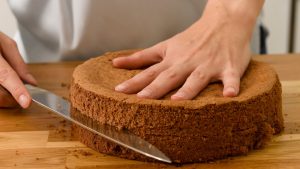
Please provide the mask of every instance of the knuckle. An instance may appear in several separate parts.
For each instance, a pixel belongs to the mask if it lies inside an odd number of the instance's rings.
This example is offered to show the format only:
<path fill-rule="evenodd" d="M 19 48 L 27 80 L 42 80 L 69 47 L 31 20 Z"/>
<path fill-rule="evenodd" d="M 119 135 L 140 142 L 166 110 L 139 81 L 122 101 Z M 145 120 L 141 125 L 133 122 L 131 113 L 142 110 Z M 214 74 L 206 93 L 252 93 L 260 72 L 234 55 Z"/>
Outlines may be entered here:
<path fill-rule="evenodd" d="M 171 69 L 167 70 L 166 70 L 163 75 L 165 76 L 163 77 L 170 79 L 174 79 L 178 77 L 179 75 L 180 74 L 176 71 Z"/>
<path fill-rule="evenodd" d="M 159 42 L 161 43 L 158 43 L 155 45 L 149 48 L 150 49 L 161 51 L 163 51 L 164 48 L 165 50 L 165 43 L 163 42 Z"/>
<path fill-rule="evenodd" d="M 225 71 L 223 74 L 224 77 L 227 77 L 225 76 L 230 77 L 236 77 L 236 78 L 240 77 L 240 73 L 238 71 L 234 70 L 228 70 L 230 71 Z"/>
<path fill-rule="evenodd" d="M 191 54 L 187 55 L 184 55 L 184 57 L 182 57 L 180 61 L 180 65 L 178 66 L 183 65 L 185 64 L 188 65 L 191 63 L 191 58 L 194 56 Z"/>
<path fill-rule="evenodd" d="M 24 80 L 29 73 L 28 69 L 26 67 L 24 68 L 20 68 L 16 69 L 16 72 L 21 79 L 23 79 L 24 77 Z"/>
<path fill-rule="evenodd" d="M 192 78 L 197 79 L 202 81 L 207 79 L 207 75 L 204 73 L 203 72 L 203 71 L 196 69 L 191 75 Z"/>
<path fill-rule="evenodd" d="M 146 49 L 138 51 L 131 55 L 131 57 L 137 59 L 141 59 L 144 54 Z M 130 56 L 129 55 L 129 57 L 130 57 Z"/>
<path fill-rule="evenodd" d="M 143 74 L 145 76 L 149 78 L 153 78 L 154 77 L 158 74 L 158 71 L 154 69 L 146 69 Z"/>
<path fill-rule="evenodd" d="M 17 96 L 22 95 L 20 94 L 24 93 L 24 89 L 23 86 L 19 85 L 17 85 L 13 88 L 12 95 Z"/>
<path fill-rule="evenodd" d="M 16 47 L 17 45 L 17 43 L 13 40 L 10 38 L 8 37 L 4 39 L 4 44 L 8 45 L 6 46 Z"/>
<path fill-rule="evenodd" d="M 152 95 L 157 92 L 154 91 L 158 91 L 159 87 L 155 84 L 152 84 L 148 86 L 145 90 Z"/>
<path fill-rule="evenodd" d="M 180 90 L 183 91 L 181 92 L 188 94 L 188 95 L 192 93 L 194 93 L 194 91 L 191 86 L 186 86 Z"/>
<path fill-rule="evenodd" d="M 12 71 L 6 68 L 4 68 L 0 70 L 0 84 L 2 84 L 7 81 L 8 77 L 12 74 Z"/>
<path fill-rule="evenodd" d="M 142 58 L 141 55 L 142 57 L 141 51 L 139 52 L 134 53 L 132 56 L 128 56 L 131 57 L 133 59 L 141 59 Z"/>

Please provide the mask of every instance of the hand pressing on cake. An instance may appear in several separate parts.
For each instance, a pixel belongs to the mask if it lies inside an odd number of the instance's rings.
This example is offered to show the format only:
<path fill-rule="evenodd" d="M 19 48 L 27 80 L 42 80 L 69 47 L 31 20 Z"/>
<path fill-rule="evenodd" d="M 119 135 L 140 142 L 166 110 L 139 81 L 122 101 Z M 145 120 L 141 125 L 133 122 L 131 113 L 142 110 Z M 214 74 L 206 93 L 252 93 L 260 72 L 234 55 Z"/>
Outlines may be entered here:
<path fill-rule="evenodd" d="M 130 56 L 120 57 L 113 60 L 113 65 L 118 68 L 135 69 L 147 66 L 151 66 L 150 67 L 128 80 L 116 86 L 115 90 L 121 92 L 129 94 L 136 93 L 138 97 L 145 98 L 157 99 L 163 96 L 172 90 L 179 88 L 177 92 L 170 99 L 179 100 L 192 99 L 211 82 L 218 81 L 222 81 L 224 86 L 223 93 L 224 97 L 232 97 L 237 96 L 239 92 L 240 80 L 249 63 L 251 57 L 250 46 L 251 35 L 258 15 L 264 1 L 262 0 L 253 1 L 245 0 L 234 1 L 218 0 L 210 0 L 208 3 L 202 17 L 194 24 L 184 31 L 167 40 L 147 49 L 137 52 Z"/>
<path fill-rule="evenodd" d="M 36 85 L 36 81 L 30 73 L 26 65 L 22 59 L 15 42 L 7 36 L 0 31 L 0 108 L 7 107 L 13 107 L 18 105 L 18 104 L 25 108 L 29 106 L 31 101 L 31 97 L 23 84 L 22 80 L 26 82 L 31 84 Z"/>

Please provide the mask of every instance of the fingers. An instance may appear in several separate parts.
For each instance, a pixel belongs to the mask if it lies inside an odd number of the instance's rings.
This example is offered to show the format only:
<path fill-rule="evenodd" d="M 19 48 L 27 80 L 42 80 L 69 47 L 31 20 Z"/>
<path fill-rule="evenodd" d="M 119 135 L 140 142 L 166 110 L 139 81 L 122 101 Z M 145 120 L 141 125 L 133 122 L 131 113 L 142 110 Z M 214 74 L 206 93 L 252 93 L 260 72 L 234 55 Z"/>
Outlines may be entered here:
<path fill-rule="evenodd" d="M 142 50 L 135 53 L 129 56 L 122 57 L 116 58 L 113 61 L 113 66 L 120 68 L 131 69 L 135 69 L 147 66 L 160 62 L 162 59 L 161 55 L 162 49 L 161 45 L 159 44 L 157 45 L 156 45 L 147 49 Z"/>
<path fill-rule="evenodd" d="M 172 100 L 183 100 L 192 99 L 202 90 L 208 85 L 210 78 L 207 73 L 199 69 L 194 70 L 191 74 L 187 79 L 183 86 L 173 95 L 171 97 Z"/>
<path fill-rule="evenodd" d="M 130 94 L 140 91 L 137 96 L 142 98 L 157 99 L 163 96 L 172 90 L 180 86 L 185 81 L 184 85 L 173 95 L 171 97 L 172 100 L 185 100 L 192 99 L 200 93 L 209 83 L 214 76 L 211 74 L 198 68 L 194 71 L 188 76 L 188 73 L 184 74 L 181 70 L 170 68 L 165 71 L 166 67 L 158 67 L 157 64 L 147 69 L 129 80 L 124 82 L 120 85 L 116 87 L 116 91 L 125 93 Z M 239 92 L 240 78 L 239 74 L 232 71 L 232 72 L 227 71 L 224 75 L 222 79 L 224 85 L 223 94 L 224 97 L 233 97 L 237 96 Z"/>
<path fill-rule="evenodd" d="M 24 85 L 17 74 L 1 56 L 0 58 L 0 85 L 1 85 L 11 93 L 11 94 L 18 103 L 24 108 L 30 107 L 29 106 L 31 102 L 31 98 L 29 94 Z"/>
<path fill-rule="evenodd" d="M 177 67 L 170 68 L 158 75 L 158 77 L 149 85 L 137 94 L 138 97 L 142 98 L 157 99 L 163 96 L 172 90 L 180 86 L 185 80 L 188 75 L 188 73 L 186 72 L 184 72 Z"/>
<path fill-rule="evenodd" d="M 17 47 L 17 46 L 16 42 L 4 34 L 0 32 L 0 43 L 1 47 L 2 55 L 9 64 L 16 72 L 21 78 L 23 80 L 28 83 L 35 85 L 37 85 L 37 82 L 34 77 L 30 74 L 26 64 L 25 63 L 22 58 Z"/>
<path fill-rule="evenodd" d="M 116 91 L 125 93 L 129 94 L 136 93 L 140 91 L 152 82 L 159 74 L 160 73 L 166 69 L 166 66 L 163 64 L 161 62 L 150 67 L 138 74 L 132 78 L 122 83 L 115 88 Z"/>
<path fill-rule="evenodd" d="M 226 97 L 233 97 L 237 96 L 239 92 L 240 82 L 240 78 L 239 74 L 233 71 L 232 71 L 224 74 L 223 79 L 222 79 L 224 87 L 223 92 L 223 96 Z"/>
<path fill-rule="evenodd" d="M 3 108 L 16 107 L 18 104 L 15 100 L 6 89 L 4 89 L 0 84 L 0 107 Z"/>
<path fill-rule="evenodd" d="M 171 97 L 172 100 L 185 100 L 192 99 L 200 93 L 209 83 L 213 76 L 206 72 L 199 69 L 196 69 L 188 78 L 182 87 L 173 95 Z M 223 94 L 224 97 L 234 97 L 238 95 L 239 91 L 240 80 L 240 76 L 236 73 L 233 71 L 225 73 L 222 80 L 224 85 Z"/>

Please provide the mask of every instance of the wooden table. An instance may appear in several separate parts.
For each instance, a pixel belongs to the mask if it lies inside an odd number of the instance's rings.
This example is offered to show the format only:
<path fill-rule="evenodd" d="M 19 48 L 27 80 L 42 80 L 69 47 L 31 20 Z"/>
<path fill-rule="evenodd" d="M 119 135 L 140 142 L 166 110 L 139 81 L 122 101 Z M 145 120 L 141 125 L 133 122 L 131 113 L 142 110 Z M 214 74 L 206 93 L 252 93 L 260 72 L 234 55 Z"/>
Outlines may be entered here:
<path fill-rule="evenodd" d="M 72 133 L 71 124 L 55 114 L 36 105 L 32 104 L 30 108 L 26 110 L 18 109 L 0 109 L 0 168 L 53 168 L 57 169 L 62 168 L 132 168 L 136 169 L 141 168 L 177 168 L 178 166 L 157 163 L 148 163 L 123 159 L 98 153 L 80 143 Z M 238 168 L 245 169 L 250 168 L 263 169 L 268 168 L 272 169 L 277 168 L 300 168 L 300 56 L 294 55 L 280 55 L 278 56 L 255 56 L 256 60 L 264 61 L 270 63 L 277 71 L 281 80 L 283 88 L 283 110 L 285 122 L 285 132 L 280 136 L 276 136 L 273 140 L 265 149 L 252 151 L 246 156 L 235 157 L 211 163 L 203 164 L 191 164 L 180 166 L 184 168 L 192 169 L 197 168 L 214 169 L 220 168 L 225 169 Z M 68 88 L 72 71 L 81 62 L 62 62 L 64 63 L 44 64 L 34 64 L 30 65 L 30 69 L 39 82 L 40 86 L 64 97 L 68 97 Z"/>

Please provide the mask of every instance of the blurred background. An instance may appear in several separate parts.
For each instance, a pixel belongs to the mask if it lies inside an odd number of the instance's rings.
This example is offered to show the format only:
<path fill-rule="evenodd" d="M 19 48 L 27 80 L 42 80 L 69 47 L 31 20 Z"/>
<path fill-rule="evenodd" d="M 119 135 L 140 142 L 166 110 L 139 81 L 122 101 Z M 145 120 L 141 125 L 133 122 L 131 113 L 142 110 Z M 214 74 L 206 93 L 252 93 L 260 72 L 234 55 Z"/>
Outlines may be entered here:
<path fill-rule="evenodd" d="M 300 52 L 300 22 L 296 22 L 300 19 L 300 11 L 296 8 L 300 9 L 300 2 L 296 0 L 266 0 L 263 11 L 262 16 L 263 24 L 268 28 L 269 34 L 267 41 L 268 51 L 269 54 L 278 53 L 295 53 Z M 5 33 L 12 37 L 16 31 L 16 21 L 9 8 L 6 0 L 0 0 L 0 30 Z"/>

